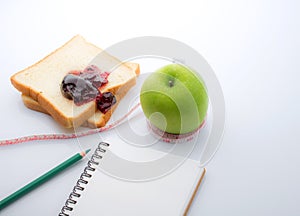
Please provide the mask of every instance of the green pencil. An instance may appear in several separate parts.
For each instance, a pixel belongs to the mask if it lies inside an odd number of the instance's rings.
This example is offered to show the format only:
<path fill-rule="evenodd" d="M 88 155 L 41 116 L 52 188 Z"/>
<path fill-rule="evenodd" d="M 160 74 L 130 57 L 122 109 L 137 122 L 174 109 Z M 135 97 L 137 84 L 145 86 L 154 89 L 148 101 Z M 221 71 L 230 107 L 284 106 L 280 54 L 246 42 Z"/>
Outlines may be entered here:
<path fill-rule="evenodd" d="M 91 149 L 86 150 L 86 151 L 79 153 L 76 154 L 57 166 L 44 174 L 38 178 L 21 188 L 9 196 L 0 201 L 0 211 L 7 206 L 13 202 L 31 191 L 47 181 L 59 173 L 72 165 L 76 162 L 83 158 L 90 150 Z"/>

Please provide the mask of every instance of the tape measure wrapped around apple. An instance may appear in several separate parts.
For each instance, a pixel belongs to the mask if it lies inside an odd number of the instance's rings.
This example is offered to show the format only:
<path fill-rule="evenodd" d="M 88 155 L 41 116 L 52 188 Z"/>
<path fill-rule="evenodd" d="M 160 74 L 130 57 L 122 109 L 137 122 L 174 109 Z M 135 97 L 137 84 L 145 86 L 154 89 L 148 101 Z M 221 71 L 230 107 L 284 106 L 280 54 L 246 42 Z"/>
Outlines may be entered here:
<path fill-rule="evenodd" d="M 147 77 L 142 86 L 140 94 L 140 100 L 143 111 L 148 121 L 148 124 L 154 133 L 160 136 L 164 141 L 171 142 L 175 142 L 182 139 L 188 139 L 198 132 L 203 125 L 204 124 L 209 102 L 208 96 L 204 82 L 198 74 L 185 66 L 178 64 L 170 64 L 159 69 Z"/>

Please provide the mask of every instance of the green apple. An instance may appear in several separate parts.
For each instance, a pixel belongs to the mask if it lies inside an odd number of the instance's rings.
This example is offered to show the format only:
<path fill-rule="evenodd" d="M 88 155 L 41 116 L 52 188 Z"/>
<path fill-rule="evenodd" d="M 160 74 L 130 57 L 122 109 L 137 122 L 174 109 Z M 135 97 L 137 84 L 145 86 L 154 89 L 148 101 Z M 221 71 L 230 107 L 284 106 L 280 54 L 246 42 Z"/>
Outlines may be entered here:
<path fill-rule="evenodd" d="M 150 74 L 143 83 L 140 94 L 140 100 L 143 111 L 150 123 L 156 127 L 168 133 L 177 134 L 182 134 L 195 131 L 203 122 L 207 112 L 208 104 L 208 95 L 203 81 L 199 75 L 190 69 L 180 64 L 171 64 L 165 66 Z"/>

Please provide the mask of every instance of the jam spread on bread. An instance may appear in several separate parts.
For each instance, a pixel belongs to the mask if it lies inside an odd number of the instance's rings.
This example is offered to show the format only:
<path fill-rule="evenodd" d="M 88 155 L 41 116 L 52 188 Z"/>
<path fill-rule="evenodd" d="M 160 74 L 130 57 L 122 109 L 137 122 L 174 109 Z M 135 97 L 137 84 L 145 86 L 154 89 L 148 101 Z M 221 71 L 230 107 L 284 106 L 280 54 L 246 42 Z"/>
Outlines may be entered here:
<path fill-rule="evenodd" d="M 74 103 L 77 105 L 81 105 L 85 103 L 89 102 L 95 99 L 99 93 L 99 92 L 97 88 L 93 86 L 91 82 L 87 81 L 79 76 L 71 74 L 67 74 L 64 78 L 61 85 L 61 89 L 63 96 L 69 99 L 73 99 Z"/>
<path fill-rule="evenodd" d="M 82 71 L 70 71 L 64 78 L 61 84 L 61 91 L 64 97 L 68 98 L 73 100 L 76 105 L 81 105 L 89 102 L 95 100 L 98 108 L 102 113 L 106 113 L 116 102 L 116 98 L 111 92 L 107 92 L 101 93 L 100 88 L 108 83 L 108 79 L 109 73 L 107 72 L 101 72 L 99 68 L 95 64 L 87 67 Z"/>
<path fill-rule="evenodd" d="M 96 101 L 97 107 L 102 113 L 106 113 L 112 106 L 113 105 L 116 103 L 116 99 L 114 95 L 110 92 L 105 92 L 100 94 L 96 97 Z"/>

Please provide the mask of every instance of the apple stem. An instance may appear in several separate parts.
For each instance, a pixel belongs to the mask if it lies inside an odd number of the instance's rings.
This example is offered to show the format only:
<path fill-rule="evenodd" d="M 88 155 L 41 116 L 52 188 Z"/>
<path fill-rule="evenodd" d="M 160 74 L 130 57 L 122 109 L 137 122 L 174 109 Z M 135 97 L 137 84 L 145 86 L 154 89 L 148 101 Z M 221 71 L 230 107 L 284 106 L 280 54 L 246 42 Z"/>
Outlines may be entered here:
<path fill-rule="evenodd" d="M 170 80 L 169 81 L 169 86 L 172 87 L 174 86 L 174 81 Z"/>

